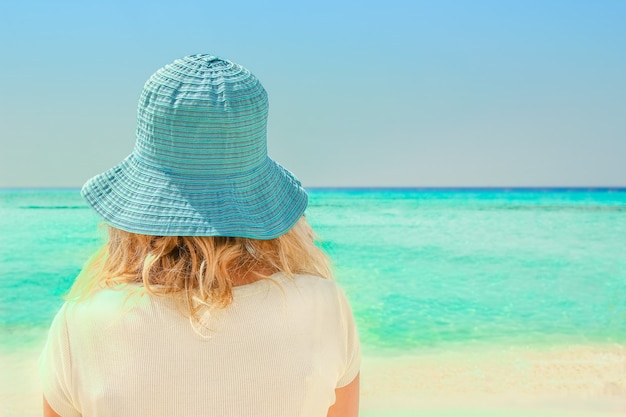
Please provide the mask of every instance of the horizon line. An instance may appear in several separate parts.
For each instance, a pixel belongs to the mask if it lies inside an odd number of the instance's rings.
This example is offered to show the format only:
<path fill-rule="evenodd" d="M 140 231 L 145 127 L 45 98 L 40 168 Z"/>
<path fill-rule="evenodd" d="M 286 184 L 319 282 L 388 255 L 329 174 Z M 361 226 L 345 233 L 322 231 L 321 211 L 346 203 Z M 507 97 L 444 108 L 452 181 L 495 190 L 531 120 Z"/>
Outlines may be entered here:
<path fill-rule="evenodd" d="M 620 191 L 618 192 L 626 191 L 626 186 L 313 186 L 309 187 L 302 187 L 306 190 L 317 191 Z M 0 191 L 80 191 L 81 187 L 0 187 Z"/>

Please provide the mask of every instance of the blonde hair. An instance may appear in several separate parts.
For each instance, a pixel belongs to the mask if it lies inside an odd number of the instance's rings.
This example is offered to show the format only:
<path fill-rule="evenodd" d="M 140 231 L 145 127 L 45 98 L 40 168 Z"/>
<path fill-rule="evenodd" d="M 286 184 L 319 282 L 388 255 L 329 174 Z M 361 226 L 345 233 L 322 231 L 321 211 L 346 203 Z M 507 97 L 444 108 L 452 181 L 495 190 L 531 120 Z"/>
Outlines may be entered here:
<path fill-rule="evenodd" d="M 271 240 L 259 240 L 236 237 L 154 236 L 137 234 L 124 231 L 108 226 L 109 241 L 93 256 L 76 280 L 66 298 L 81 301 L 103 288 L 113 288 L 126 284 L 139 284 L 140 290 L 156 295 L 170 295 L 181 302 L 190 318 L 195 318 L 202 305 L 218 308 L 226 308 L 233 300 L 233 278 L 253 276 L 253 280 L 270 278 L 273 273 L 281 272 L 291 278 L 296 274 L 309 274 L 331 279 L 329 259 L 315 243 L 315 236 L 304 216 L 286 234 Z"/>

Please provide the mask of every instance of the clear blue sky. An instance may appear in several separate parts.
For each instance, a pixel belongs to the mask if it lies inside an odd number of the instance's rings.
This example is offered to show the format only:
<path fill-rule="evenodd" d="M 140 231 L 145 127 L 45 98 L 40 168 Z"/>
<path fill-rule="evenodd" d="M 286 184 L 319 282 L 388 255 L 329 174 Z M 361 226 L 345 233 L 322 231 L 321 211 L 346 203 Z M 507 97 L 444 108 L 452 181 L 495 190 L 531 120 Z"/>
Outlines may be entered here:
<path fill-rule="evenodd" d="M 308 186 L 626 186 L 626 1 L 529 0 L 469 1 L 266 1 L 41 1 L 23 0 L 0 2 L 0 187 L 75 187 L 122 160 L 133 148 L 137 101 L 144 81 L 157 69 L 175 59 L 191 53 L 213 53 L 245 65 L 262 81 L 270 97 L 269 154 L 296 174 Z"/>

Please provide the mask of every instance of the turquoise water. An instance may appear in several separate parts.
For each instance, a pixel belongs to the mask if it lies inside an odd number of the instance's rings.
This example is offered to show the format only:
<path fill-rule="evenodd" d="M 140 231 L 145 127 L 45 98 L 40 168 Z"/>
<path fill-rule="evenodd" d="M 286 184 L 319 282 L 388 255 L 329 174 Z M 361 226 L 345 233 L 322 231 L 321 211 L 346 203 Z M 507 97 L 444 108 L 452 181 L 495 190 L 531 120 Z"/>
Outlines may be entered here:
<path fill-rule="evenodd" d="M 335 273 L 350 298 L 366 352 L 381 352 L 484 343 L 518 345 L 537 344 L 626 342 L 626 190 L 313 190 L 307 215 L 335 263 Z M 1 190 L 0 195 L 0 348 L 9 350 L 40 341 L 65 292 L 89 255 L 103 242 L 98 218 L 83 204 L 77 190 Z"/>

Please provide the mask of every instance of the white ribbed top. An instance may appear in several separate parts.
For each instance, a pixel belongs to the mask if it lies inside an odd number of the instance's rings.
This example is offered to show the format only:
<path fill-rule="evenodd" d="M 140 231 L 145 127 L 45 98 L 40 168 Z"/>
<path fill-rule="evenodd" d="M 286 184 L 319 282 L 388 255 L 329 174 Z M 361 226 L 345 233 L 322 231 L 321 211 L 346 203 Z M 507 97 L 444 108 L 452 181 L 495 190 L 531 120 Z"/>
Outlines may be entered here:
<path fill-rule="evenodd" d="M 121 290 L 103 290 L 87 301 L 65 304 L 54 319 L 41 359 L 41 375 L 44 394 L 53 409 L 62 416 L 116 417 L 131 416 L 212 416 L 323 417 L 334 400 L 334 389 L 349 384 L 360 370 L 359 342 L 350 308 L 344 294 L 333 281 L 310 276 L 298 276 L 293 281 L 279 274 L 273 277 L 279 285 L 268 281 L 261 281 L 235 288 L 234 303 L 226 309 L 203 314 L 201 328 L 194 329 L 168 297 L 144 296 L 127 299 L 128 292 Z"/>

